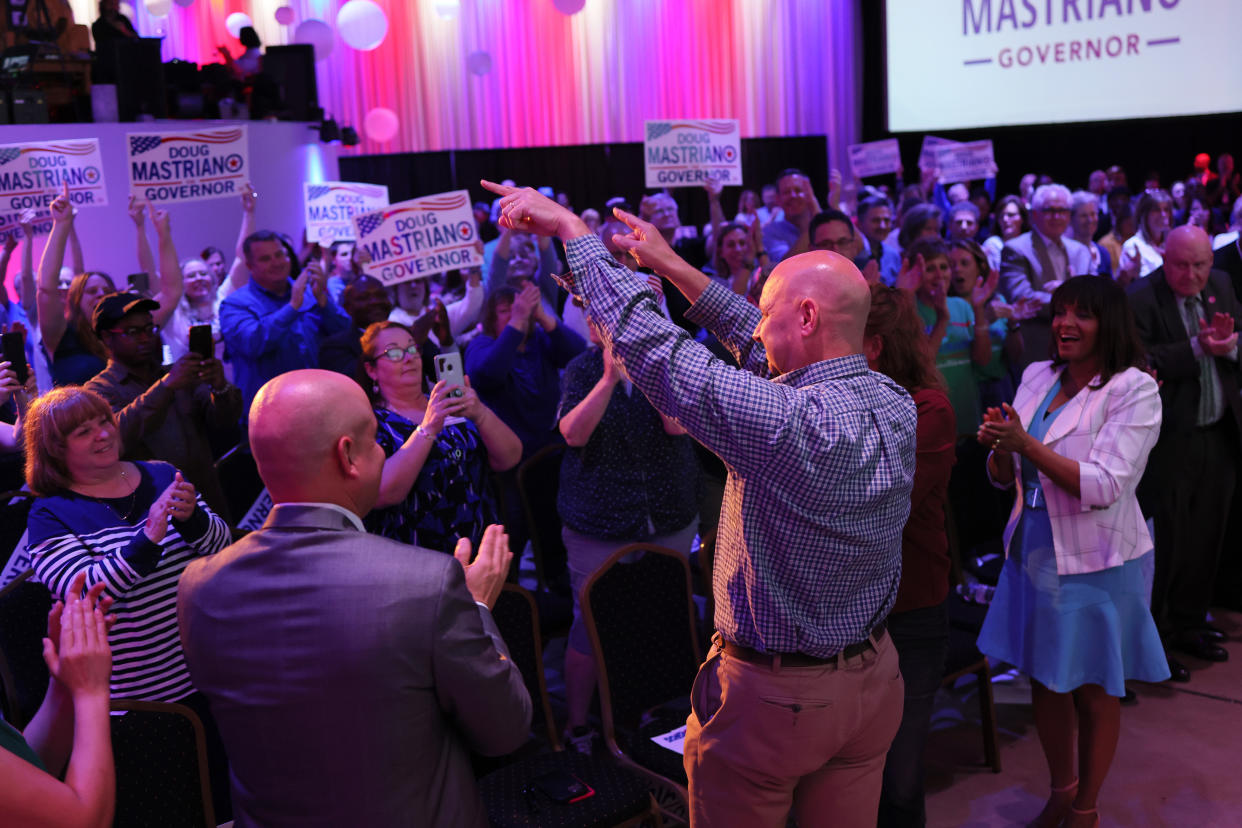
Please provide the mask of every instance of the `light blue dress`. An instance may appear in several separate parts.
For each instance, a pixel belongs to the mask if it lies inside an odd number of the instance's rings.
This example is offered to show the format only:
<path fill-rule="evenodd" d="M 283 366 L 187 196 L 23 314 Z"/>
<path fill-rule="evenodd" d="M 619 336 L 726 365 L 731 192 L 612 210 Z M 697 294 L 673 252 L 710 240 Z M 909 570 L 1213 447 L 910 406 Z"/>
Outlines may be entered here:
<path fill-rule="evenodd" d="M 1117 567 L 1080 575 L 1058 575 L 1051 526 L 1034 464 L 1023 458 L 1022 469 L 1025 503 L 990 607 L 978 639 L 978 648 L 991 658 L 1009 663 L 1055 692 L 1065 693 L 1085 684 L 1100 684 L 1108 694 L 1119 697 L 1125 693 L 1124 679 L 1161 682 L 1171 675 L 1150 609 L 1142 568 L 1152 552 Z M 1059 379 L 1048 392 L 1026 431 L 1040 441 L 1063 407 L 1049 412 L 1048 408 L 1061 386 Z"/>

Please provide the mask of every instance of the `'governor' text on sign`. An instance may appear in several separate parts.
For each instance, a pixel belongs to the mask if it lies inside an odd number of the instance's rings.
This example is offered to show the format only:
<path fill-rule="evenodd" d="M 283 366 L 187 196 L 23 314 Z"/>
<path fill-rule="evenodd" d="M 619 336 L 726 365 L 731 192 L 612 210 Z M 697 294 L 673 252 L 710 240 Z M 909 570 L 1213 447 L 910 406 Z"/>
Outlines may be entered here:
<path fill-rule="evenodd" d="M 681 120 L 677 121 L 646 121 L 644 151 L 646 175 L 646 186 L 650 188 L 701 186 L 709 179 L 719 179 L 724 185 L 742 185 L 740 133 L 737 120 Z"/>
<path fill-rule="evenodd" d="M 450 270 L 482 265 L 482 255 L 478 232 L 467 190 L 460 190 L 405 201 L 381 210 L 352 217 L 357 245 L 367 251 L 371 261 L 364 265 L 365 272 L 388 285 L 425 277 Z"/>
<path fill-rule="evenodd" d="M 126 141 L 131 194 L 152 204 L 177 203 L 238 196 L 249 173 L 247 128 L 243 126 L 230 126 L 215 129 L 157 133 L 128 134 Z"/>

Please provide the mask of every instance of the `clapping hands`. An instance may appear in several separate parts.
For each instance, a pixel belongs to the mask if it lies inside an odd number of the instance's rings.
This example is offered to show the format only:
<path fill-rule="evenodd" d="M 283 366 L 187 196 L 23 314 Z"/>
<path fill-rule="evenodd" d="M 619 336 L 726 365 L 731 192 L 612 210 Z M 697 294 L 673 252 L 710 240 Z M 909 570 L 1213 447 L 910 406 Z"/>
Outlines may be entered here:
<path fill-rule="evenodd" d="M 1238 344 L 1238 334 L 1234 329 L 1234 321 L 1232 315 L 1218 312 L 1214 314 L 1210 322 L 1206 320 L 1200 320 L 1200 328 L 1198 338 L 1203 351 L 1217 357 L 1227 356 Z"/>
<path fill-rule="evenodd" d="M 162 542 L 166 534 L 168 518 L 184 522 L 192 515 L 196 507 L 196 491 L 193 485 L 186 481 L 178 471 L 173 481 L 164 491 L 151 507 L 143 530 L 150 541 L 157 544 Z"/>

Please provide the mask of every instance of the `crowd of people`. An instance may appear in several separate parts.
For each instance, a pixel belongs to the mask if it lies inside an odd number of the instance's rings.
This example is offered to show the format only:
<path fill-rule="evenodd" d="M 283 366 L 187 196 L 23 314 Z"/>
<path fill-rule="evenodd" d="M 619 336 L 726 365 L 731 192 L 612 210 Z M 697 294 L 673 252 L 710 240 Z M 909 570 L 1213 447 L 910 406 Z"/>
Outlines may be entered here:
<path fill-rule="evenodd" d="M 946 187 L 931 168 L 915 184 L 875 187 L 830 176 L 821 206 L 814 183 L 796 168 L 735 197 L 709 182 L 707 227 L 682 226 L 675 195 L 661 191 L 574 212 L 565 193 L 481 182 L 496 200 L 477 202 L 484 266 L 388 287 L 366 273 L 366 252 L 345 240 L 324 247 L 256 226 L 256 196 L 245 186 L 236 245 L 181 259 L 167 212 L 130 200 L 141 280 L 125 285 L 86 267 L 67 191 L 51 203 L 52 231 L 36 268 L 31 213 L 0 256 L 4 273 L 19 243 L 23 255 L 0 300 L 4 333 L 21 335 L 26 360 L 0 362 L 0 474 L 34 495 L 23 556 L 56 600 L 43 650 L 53 677 L 44 706 L 21 735 L 0 721 L 0 766 L 30 784 L 0 785 L 0 814 L 28 816 L 72 806 L 105 816 L 112 807 L 107 697 L 188 704 L 204 722 L 217 812 L 247 824 L 397 824 L 484 825 L 468 755 L 511 752 L 528 737 L 532 702 L 489 613 L 532 533 L 518 493 L 517 468 L 549 446 L 562 446 L 559 494 L 525 492 L 534 509 L 558 514 L 567 560 L 543 560 L 548 586 L 573 603 L 565 663 L 567 744 L 587 755 L 600 750 L 591 712 L 598 677 L 579 602 L 582 585 L 618 547 L 645 540 L 687 557 L 714 532 L 712 646 L 690 693 L 685 752 L 691 820 L 716 825 L 850 824 L 924 825 L 923 752 L 949 643 L 950 523 L 970 519 L 952 494 L 974 478 L 1008 491 L 1003 567 L 978 641 L 982 652 L 1030 676 L 1035 721 L 1049 768 L 1049 799 L 1033 825 L 1091 826 L 1117 741 L 1126 681 L 1191 680 L 1182 659 L 1227 660 L 1210 606 L 1242 607 L 1237 551 L 1242 420 L 1238 339 L 1242 285 L 1242 196 L 1230 156 L 1220 155 L 1166 190 L 1150 179 L 1136 197 L 1119 167 L 1093 172 L 1080 190 L 1034 174 L 997 199 L 996 179 Z M 236 444 L 252 454 L 273 507 L 261 529 L 242 536 L 215 462 Z"/>

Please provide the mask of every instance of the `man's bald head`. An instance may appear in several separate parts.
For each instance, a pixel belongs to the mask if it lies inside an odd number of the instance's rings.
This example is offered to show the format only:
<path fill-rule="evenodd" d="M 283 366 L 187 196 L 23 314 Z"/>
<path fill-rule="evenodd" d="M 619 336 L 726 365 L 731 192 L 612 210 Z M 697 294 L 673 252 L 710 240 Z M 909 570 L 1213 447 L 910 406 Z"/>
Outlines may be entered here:
<path fill-rule="evenodd" d="M 848 258 L 829 251 L 813 251 L 784 260 L 775 268 L 764 287 L 759 307 L 764 316 L 753 337 L 765 346 L 773 373 L 786 373 L 816 362 L 862 352 L 865 326 L 870 307 L 870 290 L 860 271 Z"/>
<path fill-rule="evenodd" d="M 288 372 L 269 381 L 259 390 L 249 412 L 249 435 L 251 448 L 262 478 L 274 502 L 335 502 L 362 516 L 374 505 L 383 463 L 383 452 L 375 440 L 375 416 L 363 391 L 357 383 L 337 372 L 310 369 Z"/>
<path fill-rule="evenodd" d="M 1166 240 L 1163 267 L 1166 283 L 1177 296 L 1186 297 L 1199 294 L 1207 283 L 1213 262 L 1211 239 L 1202 228 L 1192 225 L 1184 225 L 1171 230 Z"/>

